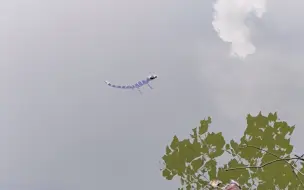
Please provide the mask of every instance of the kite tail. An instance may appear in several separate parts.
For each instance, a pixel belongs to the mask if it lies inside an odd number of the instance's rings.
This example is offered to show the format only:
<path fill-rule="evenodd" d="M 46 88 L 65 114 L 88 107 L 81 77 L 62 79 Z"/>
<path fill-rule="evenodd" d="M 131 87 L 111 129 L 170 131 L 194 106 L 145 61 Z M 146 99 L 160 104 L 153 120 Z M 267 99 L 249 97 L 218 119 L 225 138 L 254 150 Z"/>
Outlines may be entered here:
<path fill-rule="evenodd" d="M 112 84 L 108 81 L 104 81 L 107 85 L 114 88 L 129 89 L 133 89 L 134 87 L 135 86 L 131 86 L 127 85 L 129 86 L 125 85 L 116 85 Z"/>
<path fill-rule="evenodd" d="M 118 85 L 111 84 L 109 81 L 104 81 L 108 86 L 113 87 L 114 87 L 114 88 L 118 86 Z"/>

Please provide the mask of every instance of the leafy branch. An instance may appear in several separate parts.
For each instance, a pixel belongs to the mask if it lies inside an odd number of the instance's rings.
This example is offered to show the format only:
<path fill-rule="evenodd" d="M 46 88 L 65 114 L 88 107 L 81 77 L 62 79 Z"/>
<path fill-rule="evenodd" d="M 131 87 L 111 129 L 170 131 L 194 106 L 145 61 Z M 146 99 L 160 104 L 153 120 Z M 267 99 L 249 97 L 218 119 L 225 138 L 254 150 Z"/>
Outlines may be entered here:
<path fill-rule="evenodd" d="M 224 171 L 229 171 L 243 169 L 248 169 L 252 168 L 253 169 L 257 169 L 264 168 L 264 167 L 274 163 L 277 162 L 283 161 L 287 163 L 291 168 L 293 173 L 300 182 L 304 188 L 304 184 L 303 182 L 299 177 L 297 173 L 295 173 L 295 170 L 303 176 L 304 176 L 304 175 L 301 171 L 297 169 L 295 165 L 298 160 L 303 161 L 304 161 L 304 154 L 300 156 L 296 155 L 294 156 L 296 157 L 288 158 L 281 158 L 275 154 L 256 146 L 250 145 L 246 145 L 242 147 L 240 147 L 241 149 L 246 148 L 254 148 L 271 155 L 277 158 L 277 159 L 271 161 L 266 163 L 259 166 L 247 166 L 243 167 L 229 168 Z M 289 162 L 287 162 L 292 160 L 296 160 L 296 162 L 293 164 L 292 164 Z"/>

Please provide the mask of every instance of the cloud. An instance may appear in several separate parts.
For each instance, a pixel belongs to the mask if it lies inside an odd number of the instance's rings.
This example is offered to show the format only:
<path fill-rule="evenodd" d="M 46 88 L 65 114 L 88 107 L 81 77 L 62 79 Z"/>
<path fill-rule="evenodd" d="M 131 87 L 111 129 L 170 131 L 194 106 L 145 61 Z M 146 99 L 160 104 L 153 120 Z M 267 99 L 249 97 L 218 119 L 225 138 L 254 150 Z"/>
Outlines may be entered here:
<path fill-rule="evenodd" d="M 256 48 L 252 43 L 250 37 L 250 32 L 249 28 L 245 25 L 245 21 L 248 16 L 253 13 L 257 16 L 255 17 L 261 18 L 266 11 L 266 0 L 217 0 L 213 7 L 214 11 L 214 19 L 212 23 L 213 27 L 216 31 L 221 39 L 225 42 L 231 42 L 231 55 L 239 57 L 244 58 L 248 55 L 254 53 Z"/>

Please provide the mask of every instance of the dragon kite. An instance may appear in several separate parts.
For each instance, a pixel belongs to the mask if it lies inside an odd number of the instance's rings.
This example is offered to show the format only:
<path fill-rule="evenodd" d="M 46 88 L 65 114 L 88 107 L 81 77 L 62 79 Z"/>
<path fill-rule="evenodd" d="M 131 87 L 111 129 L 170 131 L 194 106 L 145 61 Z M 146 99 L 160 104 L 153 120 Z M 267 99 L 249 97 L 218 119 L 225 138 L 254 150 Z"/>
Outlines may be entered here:
<path fill-rule="evenodd" d="M 149 83 L 153 80 L 157 79 L 158 76 L 154 74 L 150 74 L 152 75 L 147 76 L 147 78 L 143 80 L 141 80 L 135 83 L 136 84 L 128 85 L 119 85 L 113 84 L 108 81 L 105 81 L 105 83 L 109 86 L 114 88 L 127 89 L 133 89 L 131 90 L 137 89 L 142 95 L 142 93 L 140 89 L 141 87 L 145 85 L 149 86 L 150 89 L 153 89 L 151 85 Z"/>

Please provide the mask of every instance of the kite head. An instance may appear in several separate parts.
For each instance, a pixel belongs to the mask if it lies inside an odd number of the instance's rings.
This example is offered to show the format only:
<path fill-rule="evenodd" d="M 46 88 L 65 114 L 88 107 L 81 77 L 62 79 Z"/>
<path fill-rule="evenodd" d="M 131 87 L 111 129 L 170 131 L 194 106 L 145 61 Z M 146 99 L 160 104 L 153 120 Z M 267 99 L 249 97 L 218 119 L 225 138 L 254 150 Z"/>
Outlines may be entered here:
<path fill-rule="evenodd" d="M 148 78 L 149 80 L 153 80 L 157 78 L 158 76 L 153 74 L 151 75 L 149 75 Z"/>

